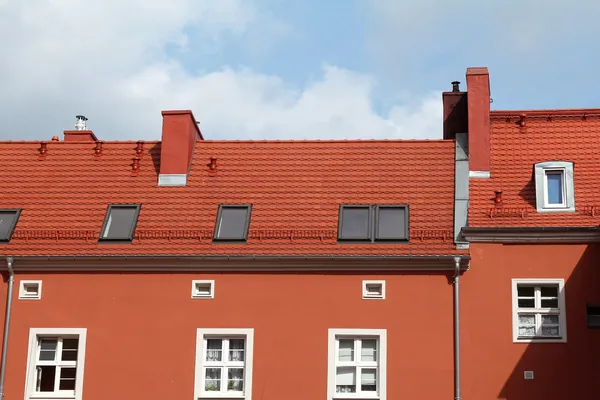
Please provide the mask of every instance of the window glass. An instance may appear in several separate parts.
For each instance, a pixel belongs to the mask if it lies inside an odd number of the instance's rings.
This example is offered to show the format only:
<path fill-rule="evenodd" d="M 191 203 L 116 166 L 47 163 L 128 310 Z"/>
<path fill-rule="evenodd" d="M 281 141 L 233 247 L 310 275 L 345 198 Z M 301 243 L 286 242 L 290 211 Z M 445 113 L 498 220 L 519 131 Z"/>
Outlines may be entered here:
<path fill-rule="evenodd" d="M 563 176 L 562 172 L 547 172 L 547 198 L 548 204 L 555 205 L 559 205 L 563 203 Z"/>
<path fill-rule="evenodd" d="M 370 237 L 369 217 L 370 209 L 367 207 L 343 207 L 341 217 L 342 218 L 341 225 L 341 239 L 369 239 Z"/>
<path fill-rule="evenodd" d="M 248 206 L 222 206 L 220 211 L 219 218 L 217 225 L 216 239 L 243 240 L 247 238 L 247 223 L 250 211 Z"/>

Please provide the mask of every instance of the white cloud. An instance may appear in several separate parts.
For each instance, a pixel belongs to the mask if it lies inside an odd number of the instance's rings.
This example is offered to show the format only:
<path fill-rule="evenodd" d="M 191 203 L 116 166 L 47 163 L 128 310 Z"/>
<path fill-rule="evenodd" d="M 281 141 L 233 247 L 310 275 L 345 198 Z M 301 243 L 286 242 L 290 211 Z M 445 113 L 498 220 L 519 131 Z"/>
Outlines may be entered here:
<path fill-rule="evenodd" d="M 168 46 L 178 46 L 189 50 L 220 45 L 225 36 L 258 38 L 261 34 L 271 41 L 273 32 L 283 33 L 289 28 L 252 2 L 243 0 L 109 0 L 84 2 L 72 0 L 10 0 L 0 4 L 0 39 L 4 45 L 0 71 L 0 104 L 4 116 L 0 121 L 0 137 L 4 139 L 46 139 L 72 127 L 75 114 L 84 113 L 90 118 L 89 125 L 101 139 L 155 139 L 160 137 L 160 109 L 191 108 L 201 122 L 201 128 L 207 138 L 283 139 L 288 138 L 431 138 L 441 136 L 441 106 L 439 93 L 412 100 L 411 107 L 393 107 L 382 116 L 373 110 L 372 91 L 377 83 L 374 78 L 332 66 L 325 66 L 321 77 L 298 88 L 289 85 L 280 78 L 245 69 L 225 68 L 194 76 L 164 49 Z"/>

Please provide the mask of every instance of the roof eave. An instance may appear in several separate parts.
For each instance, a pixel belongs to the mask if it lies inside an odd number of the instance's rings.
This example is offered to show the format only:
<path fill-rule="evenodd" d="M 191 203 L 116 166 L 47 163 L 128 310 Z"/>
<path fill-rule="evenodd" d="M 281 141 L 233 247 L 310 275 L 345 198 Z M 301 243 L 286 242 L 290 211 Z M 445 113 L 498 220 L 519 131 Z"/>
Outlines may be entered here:
<path fill-rule="evenodd" d="M 575 226 L 571 227 L 466 227 L 461 230 L 462 237 L 469 242 L 474 243 L 521 243 L 525 244 L 530 243 L 546 243 L 550 244 L 573 243 L 583 244 L 600 242 L 600 230 L 598 226 Z"/>

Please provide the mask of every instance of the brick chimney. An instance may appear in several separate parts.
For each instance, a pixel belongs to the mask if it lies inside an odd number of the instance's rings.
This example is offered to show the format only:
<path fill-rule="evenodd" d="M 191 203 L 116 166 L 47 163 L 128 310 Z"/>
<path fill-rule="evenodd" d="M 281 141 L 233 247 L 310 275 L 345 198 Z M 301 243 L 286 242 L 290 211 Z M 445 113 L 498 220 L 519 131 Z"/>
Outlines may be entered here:
<path fill-rule="evenodd" d="M 85 116 L 81 115 L 76 116 L 77 121 L 75 125 L 75 130 L 64 130 L 64 141 L 89 141 L 94 142 L 98 140 L 94 133 L 86 128 L 86 121 L 88 120 Z"/>
<path fill-rule="evenodd" d="M 443 106 L 443 139 L 454 139 L 457 133 L 468 133 L 467 94 L 468 93 L 460 91 L 459 86 L 460 82 L 454 81 L 452 84 L 452 92 L 442 92 Z"/>
<path fill-rule="evenodd" d="M 466 73 L 468 97 L 468 135 L 469 163 L 470 177 L 475 178 L 488 178 L 490 173 L 490 96 L 489 73 L 487 67 L 475 67 L 473 68 L 468 68 Z"/>
<path fill-rule="evenodd" d="M 191 166 L 195 144 L 198 139 L 203 140 L 203 138 L 193 114 L 191 110 L 172 110 L 168 111 L 162 111 L 163 120 L 162 133 L 162 139 L 160 159 L 160 170 L 158 178 L 158 186 L 186 186 L 188 174 Z"/>

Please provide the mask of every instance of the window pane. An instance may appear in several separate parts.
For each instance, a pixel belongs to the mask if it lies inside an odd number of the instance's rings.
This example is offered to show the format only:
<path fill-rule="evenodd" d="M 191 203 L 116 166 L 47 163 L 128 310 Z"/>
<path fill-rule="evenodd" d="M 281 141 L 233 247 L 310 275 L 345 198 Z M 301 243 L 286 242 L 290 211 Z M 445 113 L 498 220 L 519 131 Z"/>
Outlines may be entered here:
<path fill-rule="evenodd" d="M 338 367 L 336 377 L 336 393 L 356 393 L 356 385 L 355 381 L 356 367 Z"/>
<path fill-rule="evenodd" d="M 59 386 L 59 390 L 75 390 L 76 368 L 61 368 L 60 381 Z"/>
<path fill-rule="evenodd" d="M 535 306 L 535 302 L 534 298 L 527 299 L 519 298 L 518 301 L 518 307 L 521 308 L 534 308 Z"/>
<path fill-rule="evenodd" d="M 243 368 L 230 368 L 228 371 L 228 382 L 227 391 L 243 391 L 244 377 L 244 372 Z"/>
<path fill-rule="evenodd" d="M 57 345 L 57 339 L 55 338 L 49 339 L 51 338 L 44 338 L 40 340 L 40 351 L 39 360 L 44 361 L 53 361 L 55 360 Z"/>
<path fill-rule="evenodd" d="M 563 174 L 560 172 L 546 172 L 547 180 L 547 194 L 548 204 L 563 204 Z"/>
<path fill-rule="evenodd" d="M 16 217 L 16 212 L 0 211 L 0 240 L 9 240 L 10 230 L 13 224 Z"/>
<path fill-rule="evenodd" d="M 544 297 L 558 297 L 558 286 L 543 286 L 540 288 L 541 296 Z"/>
<path fill-rule="evenodd" d="M 361 361 L 377 361 L 376 348 L 377 350 L 377 341 L 375 340 L 362 340 L 361 359 Z"/>
<path fill-rule="evenodd" d="M 205 391 L 221 391 L 221 368 L 207 368 L 205 376 Z"/>
<path fill-rule="evenodd" d="M 54 366 L 36 366 L 37 373 L 36 380 L 36 392 L 53 392 L 54 390 L 56 367 Z"/>
<path fill-rule="evenodd" d="M 535 316 L 533 315 L 519 315 L 518 319 L 519 323 L 519 325 L 535 325 Z"/>
<path fill-rule="evenodd" d="M 72 338 L 70 339 L 63 339 L 63 347 L 61 359 L 64 361 L 76 361 L 77 359 L 78 342 L 78 338 Z"/>
<path fill-rule="evenodd" d="M 535 335 L 535 327 L 529 327 L 519 326 L 518 330 L 519 332 L 519 336 L 530 337 L 536 336 Z"/>
<path fill-rule="evenodd" d="M 557 315 L 542 315 L 541 317 L 541 321 L 542 325 L 558 325 L 559 323 L 559 316 Z"/>
<path fill-rule="evenodd" d="M 339 342 L 339 361 L 354 361 L 354 340 L 352 339 L 340 339 Z"/>
<path fill-rule="evenodd" d="M 378 220 L 377 225 L 378 229 L 377 236 L 378 239 L 406 239 L 407 235 L 406 228 L 406 208 L 379 207 L 378 212 Z"/>
<path fill-rule="evenodd" d="M 206 361 L 222 361 L 222 339 L 207 339 L 207 350 Z"/>
<path fill-rule="evenodd" d="M 559 327 L 557 326 L 542 326 L 542 335 L 545 336 L 560 336 L 559 333 Z"/>
<path fill-rule="evenodd" d="M 518 332 L 519 336 L 535 336 L 536 332 L 535 323 L 535 315 L 531 315 L 527 314 L 528 315 L 518 315 Z"/>
<path fill-rule="evenodd" d="M 229 339 L 229 361 L 244 361 L 244 353 L 245 339 Z"/>
<path fill-rule="evenodd" d="M 220 239 L 244 239 L 246 236 L 246 221 L 249 210 L 248 207 L 222 207 L 219 221 L 218 222 L 217 233 L 216 237 Z"/>
<path fill-rule="evenodd" d="M 558 308 L 558 299 L 542 299 L 541 302 L 541 307 L 544 308 Z"/>
<path fill-rule="evenodd" d="M 112 207 L 108 210 L 110 212 L 103 235 L 103 238 L 108 239 L 130 239 L 131 230 L 135 221 L 135 217 L 137 212 L 137 207 Z"/>
<path fill-rule="evenodd" d="M 519 285 L 517 289 L 518 297 L 534 297 L 535 293 L 535 287 L 531 286 L 527 286 Z"/>
<path fill-rule="evenodd" d="M 359 208 L 351 207 L 343 207 L 341 215 L 342 220 L 341 223 L 341 239 L 370 239 L 369 218 L 369 207 L 363 207 Z"/>
<path fill-rule="evenodd" d="M 363 368 L 361 372 L 361 391 L 376 391 L 377 389 L 376 384 L 377 370 L 369 368 Z"/>

